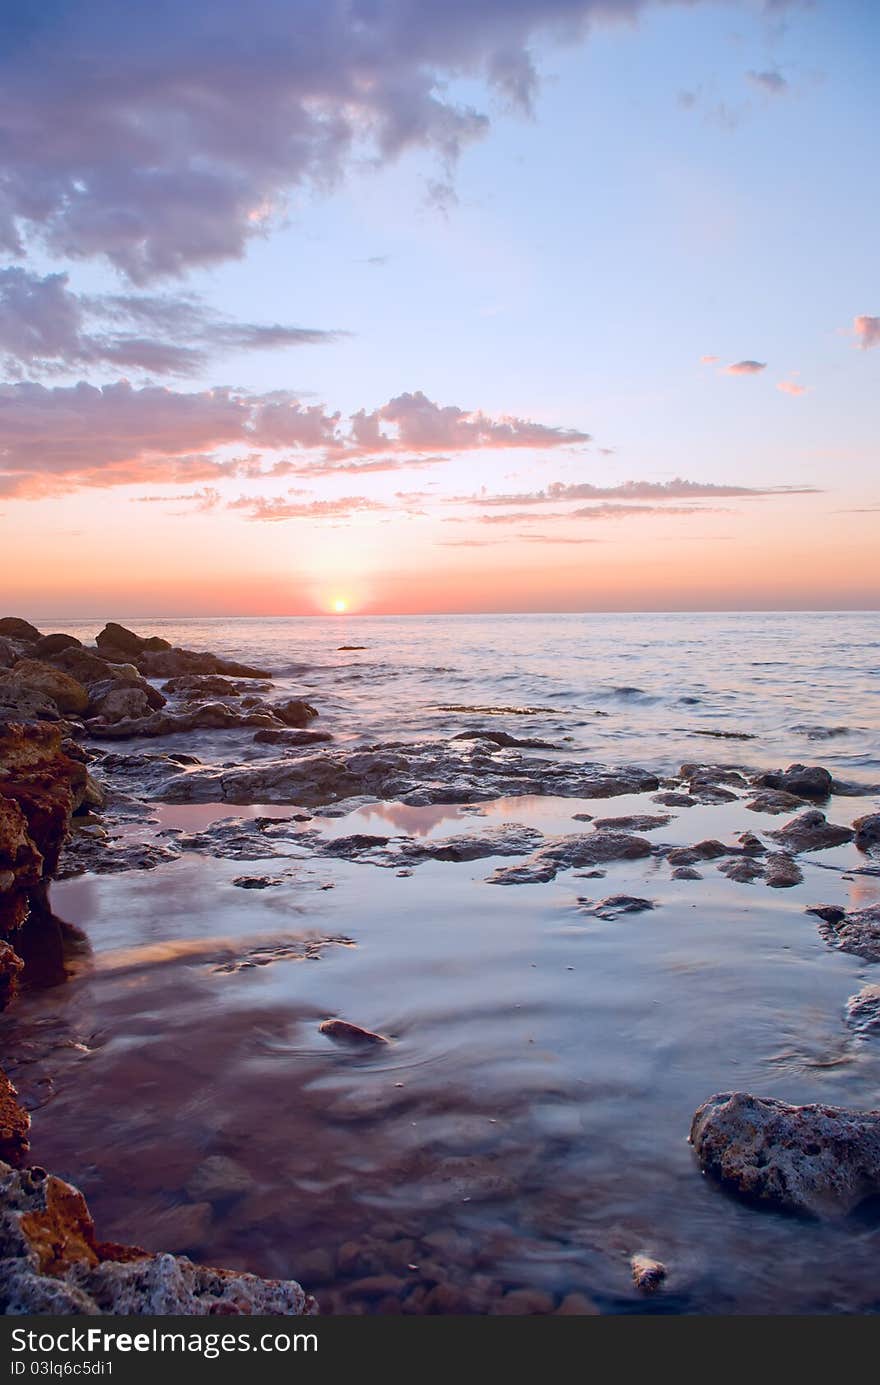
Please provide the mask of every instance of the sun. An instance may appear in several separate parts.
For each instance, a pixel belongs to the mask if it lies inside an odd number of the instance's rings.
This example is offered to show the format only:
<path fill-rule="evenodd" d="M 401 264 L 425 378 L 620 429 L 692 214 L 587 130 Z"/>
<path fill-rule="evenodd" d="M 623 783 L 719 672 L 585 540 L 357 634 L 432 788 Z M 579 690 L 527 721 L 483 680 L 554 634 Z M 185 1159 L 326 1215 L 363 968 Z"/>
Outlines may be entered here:
<path fill-rule="evenodd" d="M 344 614 L 347 610 L 347 602 L 343 599 L 336 599 L 333 603 L 333 609 L 336 614 Z"/>

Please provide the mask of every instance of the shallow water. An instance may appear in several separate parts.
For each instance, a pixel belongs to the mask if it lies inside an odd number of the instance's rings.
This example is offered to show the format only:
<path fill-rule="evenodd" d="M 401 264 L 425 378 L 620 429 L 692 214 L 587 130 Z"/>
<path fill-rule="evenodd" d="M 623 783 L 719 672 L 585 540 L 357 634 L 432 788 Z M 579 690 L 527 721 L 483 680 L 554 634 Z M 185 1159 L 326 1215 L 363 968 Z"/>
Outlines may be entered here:
<path fill-rule="evenodd" d="M 564 870 L 550 883 L 503 887 L 485 883 L 501 858 L 421 864 L 405 875 L 369 864 L 299 855 L 242 861 L 191 853 L 156 870 L 68 880 L 52 888 L 55 911 L 87 932 L 88 943 L 67 986 L 29 995 L 2 1021 L 9 1069 L 33 1113 L 33 1159 L 83 1187 L 103 1237 L 186 1251 L 205 1261 L 301 1279 L 328 1311 L 499 1311 L 507 1291 L 527 1287 L 561 1298 L 578 1291 L 606 1312 L 865 1312 L 880 1308 L 876 1271 L 880 1226 L 867 1213 L 823 1224 L 742 1205 L 701 1177 L 686 1137 L 694 1108 L 715 1092 L 740 1088 L 785 1099 L 870 1107 L 880 1104 L 880 1040 L 857 1042 L 843 1022 L 844 1002 L 879 970 L 825 946 L 804 906 L 816 902 L 861 905 L 880 899 L 880 877 L 849 873 L 867 858 L 846 846 L 801 857 L 805 883 L 787 891 L 734 883 L 705 862 L 702 881 L 675 881 L 658 858 L 609 864 L 602 879 Z M 456 621 L 308 623 L 269 622 L 247 642 L 237 621 L 223 634 L 208 622 L 169 632 L 182 642 L 276 665 L 295 632 L 297 656 L 313 665 L 295 689 L 312 695 L 334 734 L 405 740 L 461 729 L 462 716 L 425 710 L 450 697 L 452 675 L 431 674 L 427 660 L 466 668 L 455 701 L 550 705 L 557 690 L 560 712 L 492 721 L 519 734 L 572 734 L 598 758 L 673 768 L 679 758 L 782 764 L 802 754 L 850 778 L 878 763 L 876 691 L 867 641 L 875 617 L 675 617 L 554 617 L 535 657 L 513 618 Z M 573 816 L 661 812 L 646 794 L 597 801 L 526 797 L 475 805 L 378 804 L 305 824 L 332 837 L 357 832 L 442 837 L 513 821 L 561 834 L 584 827 Z M 649 839 L 680 844 L 778 828 L 786 820 L 748 812 L 741 802 L 681 809 Z M 759 741 L 714 743 L 678 736 L 677 678 L 662 657 L 664 627 L 675 650 L 689 647 L 704 690 L 684 720 L 760 732 Z M 200 829 L 225 816 L 284 815 L 284 808 L 151 804 L 158 828 Z M 210 1155 L 231 1157 L 251 1176 L 247 1188 L 207 1199 L 192 1178 Z M 366 1055 L 333 1045 L 317 1026 L 336 1014 L 388 1036 L 391 1044 Z M 346 685 L 329 644 L 378 644 L 386 674 Z M 654 910 L 605 922 L 585 914 L 578 902 L 626 892 L 654 900 Z M 670 1267 L 664 1290 L 648 1299 L 632 1288 L 628 1257 L 644 1250 Z M 793 723 L 864 726 L 866 730 L 797 750 Z M 580 724 L 572 709 L 600 706 L 600 688 L 620 680 L 647 692 L 601 703 L 613 716 Z M 874 805 L 874 798 L 837 798 L 824 808 L 831 822 L 848 822 Z M 814 647 L 847 671 L 835 679 L 808 667 L 810 620 Z M 260 891 L 234 887 L 238 876 L 269 875 L 282 883 Z M 235 963 L 281 945 L 285 957 L 230 971 Z M 749 660 L 769 658 L 775 644 L 776 670 L 757 683 Z M 742 685 L 723 691 L 735 648 Z M 578 630 L 594 654 L 563 652 Z M 841 655 L 844 621 L 859 647 Z"/>

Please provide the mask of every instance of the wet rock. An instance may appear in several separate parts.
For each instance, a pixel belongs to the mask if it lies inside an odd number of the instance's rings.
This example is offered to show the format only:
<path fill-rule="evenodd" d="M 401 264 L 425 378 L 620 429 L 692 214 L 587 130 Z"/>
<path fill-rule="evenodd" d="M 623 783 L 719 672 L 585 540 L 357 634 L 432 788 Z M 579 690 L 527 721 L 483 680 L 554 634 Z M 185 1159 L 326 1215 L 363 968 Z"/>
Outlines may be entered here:
<path fill-rule="evenodd" d="M 741 1092 L 717 1094 L 701 1105 L 694 1116 L 690 1137 L 704 1172 L 748 1199 L 818 1216 L 848 1213 L 867 1198 L 880 1195 L 880 1112 L 862 1112 L 818 1104 L 798 1106 Z"/>
<path fill-rule="evenodd" d="M 703 878 L 700 872 L 689 866 L 680 866 L 672 871 L 672 878 L 679 880 L 699 880 Z"/>
<path fill-rule="evenodd" d="M 24 968 L 23 960 L 8 942 L 0 941 L 0 1010 L 5 1009 L 17 992 L 19 978 Z M 8 913 L 4 910 L 3 894 L 0 893 L 0 926 L 8 925 L 10 931 L 17 929 L 24 920 L 24 910 L 14 911 L 11 907 Z M 9 888 L 7 880 L 8 872 L 0 872 L 0 892 Z"/>
<path fill-rule="evenodd" d="M 743 856 L 739 858 L 722 861 L 717 867 L 718 871 L 725 875 L 734 882 L 741 883 L 752 883 L 756 880 L 762 878 L 764 873 L 763 866 L 752 858 Z"/>
<path fill-rule="evenodd" d="M 76 1188 L 37 1168 L 17 1172 L 4 1163 L 0 1167 L 0 1297 L 10 1314 L 159 1315 L 298 1315 L 316 1312 L 316 1304 L 295 1281 L 263 1280 L 253 1275 L 203 1267 L 169 1253 L 151 1254 L 139 1247 L 98 1241 L 85 1200 Z"/>
<path fill-rule="evenodd" d="M 880 846 L 880 813 L 872 813 L 856 819 L 853 823 L 855 834 L 855 844 L 857 848 L 864 852 Z"/>
<path fill-rule="evenodd" d="M 114 724 L 124 720 L 138 719 L 148 716 L 151 710 L 149 698 L 143 690 L 135 686 L 111 686 L 108 690 L 96 698 L 93 693 L 90 700 L 89 709 L 90 716 L 100 718 L 103 722 Z"/>
<path fill-rule="evenodd" d="M 789 793 L 802 798 L 825 800 L 832 791 L 832 776 L 828 770 L 820 766 L 805 766 L 801 764 L 793 764 L 784 771 L 768 772 L 757 776 L 754 781 L 756 785 Z"/>
<path fill-rule="evenodd" d="M 42 638 L 41 632 L 29 622 L 21 618 L 13 617 L 2 617 L 0 621 L 0 636 L 10 638 L 28 644 L 33 644 Z"/>
<path fill-rule="evenodd" d="M 279 723 L 268 708 L 258 711 L 240 712 L 221 703 L 205 703 L 185 712 L 156 711 L 146 716 L 106 724 L 101 717 L 87 722 L 88 730 L 102 739 L 131 739 L 139 737 L 158 737 L 203 729 L 232 729 L 258 727 L 277 727 Z"/>
<path fill-rule="evenodd" d="M 254 1188 L 254 1180 L 243 1166 L 232 1159 L 221 1155 L 212 1155 L 205 1159 L 196 1169 L 187 1182 L 186 1193 L 196 1203 L 207 1202 L 212 1204 L 242 1195 Z"/>
<path fill-rule="evenodd" d="M 644 1254 L 640 1253 L 633 1256 L 630 1261 L 633 1281 L 636 1288 L 646 1293 L 656 1292 L 661 1286 L 667 1275 L 667 1269 L 663 1263 Z"/>
<path fill-rule="evenodd" d="M 109 648 L 130 655 L 139 655 L 147 651 L 167 651 L 172 649 L 170 642 L 155 636 L 146 638 L 137 635 L 129 629 L 114 622 L 109 622 L 95 638 L 95 642 L 99 649 Z"/>
<path fill-rule="evenodd" d="M 697 790 L 722 784 L 735 787 L 745 787 L 747 782 L 740 771 L 736 768 L 728 765 L 710 764 L 700 764 L 686 761 L 680 768 L 680 777 L 689 781 Z"/>
<path fill-rule="evenodd" d="M 776 815 L 795 810 L 803 804 L 804 800 L 796 795 L 778 790 L 763 790 L 756 793 L 746 802 L 745 807 L 751 811 Z"/>
<path fill-rule="evenodd" d="M 366 649 L 368 646 L 360 645 L 345 645 L 337 647 L 339 652 L 362 650 Z"/>
<path fill-rule="evenodd" d="M 755 856 L 765 854 L 767 849 L 762 842 L 754 833 L 748 831 L 738 835 L 739 849 L 745 854 Z"/>
<path fill-rule="evenodd" d="M 241 876 L 233 879 L 232 884 L 238 888 L 250 890 L 260 890 L 281 885 L 283 882 L 280 878 L 264 876 L 255 877 L 251 876 Z"/>
<path fill-rule="evenodd" d="M 665 852 L 666 858 L 670 865 L 677 866 L 685 866 L 692 865 L 698 862 L 716 859 L 731 854 L 731 848 L 714 839 L 706 839 L 690 847 L 673 848 Z"/>
<path fill-rule="evenodd" d="M 29 833 L 28 821 L 19 805 L 14 799 L 0 796 L 0 932 L 10 934 L 23 923 L 29 910 L 29 893 L 41 883 L 43 875 L 43 857 Z M 16 971 L 13 961 L 7 959 L 4 966 L 4 993 L 7 1000 L 15 989 Z"/>
<path fill-rule="evenodd" d="M 634 814 L 626 816 L 595 819 L 595 829 L 617 832 L 639 832 L 648 831 L 664 826 L 674 820 L 671 815 Z"/>
<path fill-rule="evenodd" d="M 456 734 L 451 740 L 480 740 L 490 742 L 500 747 L 543 749 L 553 750 L 560 748 L 552 743 L 541 739 L 519 738 L 507 732 L 497 731 L 473 730 Z"/>
<path fill-rule="evenodd" d="M 319 1031 L 334 1041 L 343 1044 L 367 1048 L 387 1044 L 389 1040 L 381 1035 L 370 1031 L 350 1022 L 336 1018 L 332 1018 L 323 1021 L 319 1026 Z"/>
<path fill-rule="evenodd" d="M 582 907 L 582 913 L 605 920 L 612 920 L 623 914 L 632 914 L 652 910 L 656 907 L 653 900 L 621 894 L 609 896 L 597 902 L 579 898 L 578 902 Z"/>
<path fill-rule="evenodd" d="M 795 860 L 790 856 L 784 853 L 772 853 L 767 856 L 764 862 L 764 870 L 765 882 L 769 888 L 790 888 L 803 882 L 803 873 Z"/>
<path fill-rule="evenodd" d="M 277 719 L 289 727 L 302 727 L 307 726 L 309 722 L 318 716 L 317 710 L 307 702 L 302 699 L 290 699 L 284 702 L 271 704 L 271 711 Z"/>
<path fill-rule="evenodd" d="M 556 1305 L 552 1295 L 540 1290 L 527 1288 L 509 1290 L 502 1298 L 494 1311 L 500 1315 L 548 1315 L 554 1313 Z"/>
<path fill-rule="evenodd" d="M 283 747 L 298 748 L 311 745 L 330 742 L 334 739 L 331 733 L 306 730 L 276 729 L 263 729 L 254 734 L 254 744 L 275 744 Z"/>
<path fill-rule="evenodd" d="M 687 793 L 668 790 L 652 795 L 652 801 L 664 806 L 675 807 L 687 807 L 696 806 L 698 799 Z"/>
<path fill-rule="evenodd" d="M 198 697 L 224 697 L 237 698 L 241 696 L 240 686 L 228 679 L 217 675 L 199 675 L 191 674 L 172 678 L 163 684 L 163 692 Z"/>
<path fill-rule="evenodd" d="M 82 714 L 88 709 L 89 698 L 86 689 L 74 679 L 52 665 L 35 659 L 24 659 L 17 662 L 12 669 L 0 676 L 3 694 L 7 696 L 19 690 L 41 694 L 51 699 L 62 713 Z"/>
<path fill-rule="evenodd" d="M 820 917 L 819 933 L 827 944 L 842 951 L 856 955 L 867 961 L 880 961 L 880 902 L 858 910 L 847 912 L 837 906 L 811 906 L 806 911 Z"/>
<path fill-rule="evenodd" d="M 863 1037 L 880 1033 L 880 984 L 867 984 L 856 994 L 850 997 L 846 1004 L 846 1022 L 858 1035 Z"/>
<path fill-rule="evenodd" d="M 701 728 L 683 728 L 685 734 L 701 736 L 718 739 L 731 740 L 739 740 L 743 741 L 757 739 L 757 734 L 751 733 Z"/>
<path fill-rule="evenodd" d="M 156 652 L 146 650 L 135 659 L 139 670 L 150 678 L 173 678 L 190 674 L 217 674 L 237 679 L 270 680 L 273 675 L 267 670 L 254 667 L 209 653 L 173 648 L 166 651 Z"/>
<path fill-rule="evenodd" d="M 552 880 L 560 870 L 588 866 L 610 861 L 639 859 L 651 854 L 651 845 L 645 838 L 625 834 L 596 832 L 552 839 L 522 865 L 498 868 L 488 879 L 488 883 L 504 885 L 523 883 L 540 883 Z"/>
<path fill-rule="evenodd" d="M 30 1116 L 19 1103 L 17 1090 L 1 1069 L 0 1071 L 0 1159 L 7 1164 L 17 1167 L 25 1161 L 29 1148 Z"/>
<path fill-rule="evenodd" d="M 327 948 L 333 946 L 354 946 L 354 940 L 343 935 L 319 936 L 292 936 L 279 942 L 259 944 L 242 953 L 218 962 L 212 966 L 212 972 L 231 974 L 266 966 L 282 961 L 318 961 Z"/>
<path fill-rule="evenodd" d="M 789 850 L 795 852 L 825 850 L 853 840 L 855 834 L 851 828 L 827 822 L 824 814 L 819 809 L 811 809 L 785 824 L 782 828 L 768 834 Z"/>

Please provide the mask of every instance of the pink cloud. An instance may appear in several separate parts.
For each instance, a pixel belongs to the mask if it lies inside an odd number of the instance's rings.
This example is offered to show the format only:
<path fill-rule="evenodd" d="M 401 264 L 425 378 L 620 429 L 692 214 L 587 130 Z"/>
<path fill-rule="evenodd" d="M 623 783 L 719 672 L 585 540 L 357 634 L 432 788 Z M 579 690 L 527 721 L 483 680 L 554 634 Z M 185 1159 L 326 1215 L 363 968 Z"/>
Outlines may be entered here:
<path fill-rule="evenodd" d="M 808 387 L 801 385 L 794 381 L 790 380 L 782 380 L 777 383 L 776 388 L 780 391 L 791 396 L 802 396 L 808 392 Z"/>
<path fill-rule="evenodd" d="M 725 369 L 725 373 L 732 375 L 753 375 L 758 374 L 766 369 L 766 363 L 762 363 L 755 360 L 747 359 L 728 365 Z"/>
<path fill-rule="evenodd" d="M 853 329 L 858 344 L 864 351 L 880 344 L 880 317 L 864 315 L 854 317 Z"/>
<path fill-rule="evenodd" d="M 704 364 L 713 364 L 718 362 L 720 358 L 716 355 L 707 354 L 700 357 L 700 362 Z"/>
<path fill-rule="evenodd" d="M 293 519 L 326 520 L 349 518 L 359 513 L 366 512 L 385 511 L 388 507 L 381 503 L 364 497 L 346 497 L 330 500 L 316 500 L 301 502 L 287 500 L 283 498 L 247 497 L 243 496 L 229 504 L 229 508 L 247 511 L 247 519 L 274 522 Z"/>

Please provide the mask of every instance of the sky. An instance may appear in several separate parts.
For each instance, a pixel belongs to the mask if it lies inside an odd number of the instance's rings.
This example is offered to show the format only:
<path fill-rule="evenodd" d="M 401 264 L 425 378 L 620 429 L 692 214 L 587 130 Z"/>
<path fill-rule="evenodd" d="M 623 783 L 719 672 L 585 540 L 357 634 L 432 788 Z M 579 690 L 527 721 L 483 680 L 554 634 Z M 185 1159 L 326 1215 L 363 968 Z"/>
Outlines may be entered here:
<path fill-rule="evenodd" d="M 880 608 L 878 417 L 880 350 L 876 76 L 880 7 L 867 0 L 426 0 L 156 0 L 47 0 L 38 7 L 4 6 L 0 19 L 0 599 L 3 613 L 76 617 L 498 611 Z"/>

